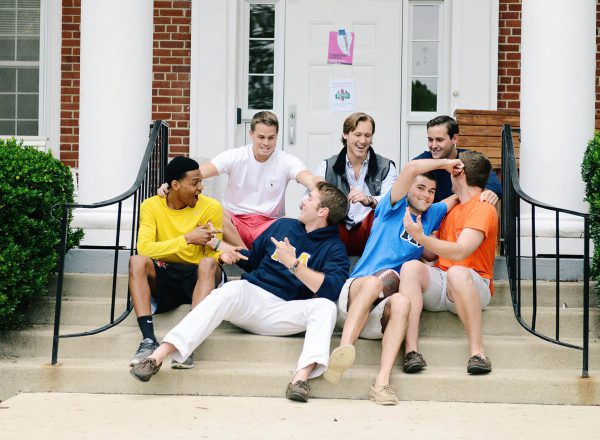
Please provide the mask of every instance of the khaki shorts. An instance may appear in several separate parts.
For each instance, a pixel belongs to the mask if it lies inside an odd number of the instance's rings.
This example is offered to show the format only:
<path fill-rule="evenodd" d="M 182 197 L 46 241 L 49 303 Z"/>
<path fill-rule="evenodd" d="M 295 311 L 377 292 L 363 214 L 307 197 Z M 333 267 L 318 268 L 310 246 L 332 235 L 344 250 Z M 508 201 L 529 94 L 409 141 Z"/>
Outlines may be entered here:
<path fill-rule="evenodd" d="M 447 280 L 447 273 L 436 267 L 428 267 L 429 273 L 429 284 L 427 288 L 423 293 L 424 310 L 431 311 L 449 311 L 457 315 L 455 304 L 448 298 L 446 290 Z M 491 293 L 489 287 L 490 281 L 482 277 L 473 269 L 469 269 L 473 280 L 480 297 L 482 310 L 484 310 L 491 300 Z"/>
<path fill-rule="evenodd" d="M 388 297 L 381 300 L 370 312 L 365 326 L 359 336 L 364 339 L 382 339 L 383 336 L 381 320 L 383 316 L 384 309 L 389 297 Z M 345 283 L 342 288 L 337 304 L 338 311 L 337 316 L 337 326 L 343 328 L 346 319 L 348 314 L 348 300 L 349 290 L 352 283 L 356 278 L 350 278 Z"/>

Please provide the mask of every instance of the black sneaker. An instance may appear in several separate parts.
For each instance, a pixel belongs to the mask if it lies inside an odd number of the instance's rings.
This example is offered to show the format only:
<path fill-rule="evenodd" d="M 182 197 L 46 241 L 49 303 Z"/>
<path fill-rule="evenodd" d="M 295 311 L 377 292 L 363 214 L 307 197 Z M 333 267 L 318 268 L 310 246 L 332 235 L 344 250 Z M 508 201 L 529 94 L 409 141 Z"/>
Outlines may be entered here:
<path fill-rule="evenodd" d="M 422 355 L 415 351 L 411 351 L 405 355 L 403 367 L 403 371 L 409 374 L 416 373 L 420 371 L 426 367 L 426 363 Z"/>
<path fill-rule="evenodd" d="M 478 375 L 487 374 L 492 371 L 491 361 L 487 357 L 483 357 L 478 354 L 471 357 L 468 362 L 467 368 L 467 372 L 472 375 Z"/>
<path fill-rule="evenodd" d="M 289 383 L 286 392 L 286 398 L 295 401 L 303 402 L 307 402 L 309 398 L 310 387 L 307 381 L 300 380 L 293 383 Z"/>
<path fill-rule="evenodd" d="M 154 350 L 158 348 L 159 344 L 151 339 L 146 337 L 140 344 L 133 358 L 130 361 L 128 365 L 132 367 L 141 363 L 144 359 L 152 354 Z"/>
<path fill-rule="evenodd" d="M 143 382 L 148 382 L 154 374 L 155 374 L 159 371 L 162 364 L 157 365 L 155 360 L 152 358 L 146 358 L 140 363 L 131 368 L 130 373 L 133 377 Z"/>

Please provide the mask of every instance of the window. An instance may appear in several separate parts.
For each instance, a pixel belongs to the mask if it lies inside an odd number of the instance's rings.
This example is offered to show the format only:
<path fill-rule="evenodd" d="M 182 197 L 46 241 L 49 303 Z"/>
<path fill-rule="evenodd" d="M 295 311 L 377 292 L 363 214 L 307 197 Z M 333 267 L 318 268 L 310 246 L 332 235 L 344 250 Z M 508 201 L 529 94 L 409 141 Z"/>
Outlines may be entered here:
<path fill-rule="evenodd" d="M 440 86 L 441 54 L 442 49 L 441 40 L 442 30 L 441 19 L 441 5 L 434 3 L 420 3 L 413 2 L 410 9 L 410 34 L 409 38 L 410 62 L 409 66 L 410 92 L 410 111 L 415 112 L 435 112 L 439 109 L 438 100 Z"/>
<path fill-rule="evenodd" d="M 39 130 L 39 99 L 40 89 L 39 85 L 40 71 L 40 0 L 0 0 L 0 135 L 38 136 Z"/>

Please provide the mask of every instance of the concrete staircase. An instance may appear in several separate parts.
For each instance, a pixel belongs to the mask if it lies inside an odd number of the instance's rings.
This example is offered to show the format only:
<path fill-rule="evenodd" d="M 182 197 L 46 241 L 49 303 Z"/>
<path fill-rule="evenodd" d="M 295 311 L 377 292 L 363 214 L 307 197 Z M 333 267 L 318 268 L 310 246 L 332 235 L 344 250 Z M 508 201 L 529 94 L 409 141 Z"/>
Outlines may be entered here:
<path fill-rule="evenodd" d="M 32 307 L 29 318 L 32 325 L 24 330 L 0 333 L 0 401 L 20 392 L 46 391 L 96 393 L 217 395 L 282 397 L 303 344 L 303 337 L 266 337 L 249 334 L 224 322 L 195 353 L 195 368 L 191 370 L 171 370 L 167 363 L 147 385 L 136 381 L 129 374 L 128 362 L 140 341 L 140 335 L 133 312 L 121 325 L 98 335 L 60 340 L 59 365 L 50 366 L 54 308 L 52 287 L 48 296 Z M 596 382 L 600 371 L 600 324 L 598 308 L 591 312 L 590 379 L 581 379 L 581 352 L 547 343 L 529 334 L 514 320 L 507 281 L 496 281 L 496 294 L 484 316 L 484 342 L 494 368 L 493 374 L 471 378 L 466 373 L 468 347 L 462 326 L 456 317 L 448 313 L 424 313 L 422 317 L 420 349 L 429 365 L 425 371 L 410 376 L 397 369 L 392 376 L 392 384 L 401 400 L 415 400 L 600 405 L 600 390 Z M 67 274 L 65 282 L 61 332 L 70 333 L 87 330 L 106 323 L 109 317 L 110 276 L 97 274 Z M 380 353 L 380 341 L 358 340 L 356 365 L 347 372 L 336 387 L 319 378 L 311 383 L 313 397 L 365 399 L 377 369 Z M 572 282 L 561 284 L 561 336 L 580 345 L 581 302 L 581 284 Z M 538 328 L 552 335 L 554 322 L 553 308 L 554 284 L 542 283 L 538 285 Z M 155 317 L 156 335 L 161 337 L 187 313 L 189 306 L 183 306 L 175 311 Z M 119 275 L 117 316 L 124 309 L 127 275 Z M 331 348 L 338 345 L 340 333 L 335 332 Z M 523 307 L 523 317 L 531 316 L 531 307 Z M 524 292 L 530 292 L 530 282 L 524 282 Z M 597 305 L 597 298 L 593 296 L 591 302 Z"/>

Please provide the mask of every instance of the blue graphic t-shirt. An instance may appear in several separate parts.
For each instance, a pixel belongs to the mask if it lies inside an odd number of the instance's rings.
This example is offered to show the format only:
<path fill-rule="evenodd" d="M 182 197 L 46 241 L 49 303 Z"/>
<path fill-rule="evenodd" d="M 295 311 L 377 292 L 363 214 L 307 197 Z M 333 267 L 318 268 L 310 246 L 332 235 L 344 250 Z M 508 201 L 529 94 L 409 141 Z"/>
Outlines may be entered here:
<path fill-rule="evenodd" d="M 407 206 L 407 196 L 403 197 L 392 207 L 391 202 L 391 191 L 382 197 L 375 211 L 375 216 L 370 235 L 366 244 L 364 252 L 354 268 L 351 277 L 353 278 L 371 275 L 383 269 L 392 269 L 399 271 L 402 264 L 407 261 L 420 258 L 422 253 L 423 249 L 404 229 L 403 221 Z M 429 235 L 434 231 L 438 230 L 447 210 L 447 205 L 442 202 L 432 204 L 430 208 L 422 214 L 421 219 L 425 234 Z M 413 215 L 413 219 L 417 218 Z"/>

